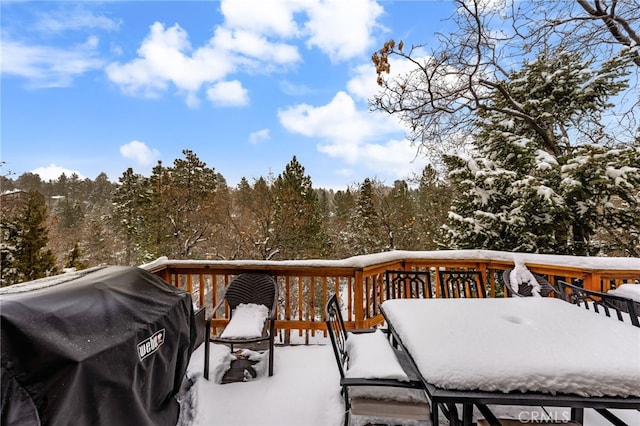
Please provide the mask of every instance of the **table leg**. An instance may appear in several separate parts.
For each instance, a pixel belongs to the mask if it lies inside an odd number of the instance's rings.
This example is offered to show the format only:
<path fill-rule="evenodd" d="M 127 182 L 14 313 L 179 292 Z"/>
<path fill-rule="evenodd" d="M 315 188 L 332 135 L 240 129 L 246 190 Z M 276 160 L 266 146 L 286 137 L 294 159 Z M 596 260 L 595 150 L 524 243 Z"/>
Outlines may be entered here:
<path fill-rule="evenodd" d="M 432 425 L 439 425 L 439 404 L 432 401 L 431 412 L 431 417 Z"/>
<path fill-rule="evenodd" d="M 462 420 L 462 424 L 465 426 L 471 426 L 473 423 L 473 404 L 465 403 L 467 404 L 463 404 Z"/>
<path fill-rule="evenodd" d="M 571 421 L 575 421 L 579 424 L 583 424 L 584 420 L 584 409 L 582 408 L 576 408 L 572 407 L 570 411 Z"/>

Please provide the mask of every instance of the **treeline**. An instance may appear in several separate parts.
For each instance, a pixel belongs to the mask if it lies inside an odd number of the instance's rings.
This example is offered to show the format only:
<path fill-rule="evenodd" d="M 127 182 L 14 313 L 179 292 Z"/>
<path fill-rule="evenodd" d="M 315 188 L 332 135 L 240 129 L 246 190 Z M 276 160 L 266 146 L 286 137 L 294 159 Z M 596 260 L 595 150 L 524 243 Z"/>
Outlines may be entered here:
<path fill-rule="evenodd" d="M 52 274 L 71 267 L 80 269 L 101 264 L 136 265 L 164 256 L 175 259 L 248 259 L 271 260 L 325 258 L 334 259 L 394 249 L 415 250 L 437 249 L 439 245 L 439 231 L 446 218 L 452 192 L 443 178 L 429 166 L 414 180 L 396 180 L 391 187 L 374 179 L 367 179 L 351 188 L 338 191 L 314 188 L 310 177 L 295 156 L 278 176 L 261 177 L 251 182 L 244 178 L 234 187 L 230 187 L 223 176 L 200 160 L 194 152 L 187 150 L 168 167 L 159 162 L 148 177 L 127 169 L 115 184 L 103 173 L 94 180 L 62 175 L 58 180 L 43 182 L 38 175 L 26 173 L 14 179 L 2 177 L 2 285 L 8 285 Z"/>
<path fill-rule="evenodd" d="M 476 249 L 586 256 L 640 256 L 640 129 L 638 125 L 638 102 L 619 102 L 625 99 L 639 99 L 637 80 L 640 70 L 637 32 L 629 24 L 638 21 L 638 10 L 621 4 L 608 10 L 617 24 L 584 28 L 602 20 L 586 7 L 587 21 L 580 16 L 565 21 L 566 3 L 532 2 L 530 15 L 520 8 L 495 9 L 469 8 L 463 0 L 454 0 L 461 5 L 459 24 L 427 62 L 422 59 L 423 49 L 406 48 L 402 42 L 388 41 L 373 57 L 381 92 L 371 100 L 373 109 L 396 115 L 406 126 L 408 139 L 417 144 L 418 153 L 436 159 L 446 170 L 442 176 L 429 166 L 414 181 L 399 180 L 390 185 L 370 178 L 342 192 L 315 188 L 295 156 L 280 174 L 229 187 L 224 177 L 187 150 L 169 166 L 159 163 L 148 177 L 129 169 L 113 184 L 103 173 L 93 181 L 72 175 L 45 183 L 36 175 L 27 173 L 14 180 L 2 176 L 2 208 L 0 281 L 2 285 L 29 280 L 69 267 L 81 268 L 101 264 L 141 264 L 157 258 L 272 259 L 339 258 L 387 250 Z M 516 39 L 502 39 L 502 32 L 488 26 L 495 11 L 497 19 L 525 31 Z M 392 58 L 409 61 L 417 67 L 404 75 L 390 73 Z M 633 37 L 616 45 L 605 38 L 610 31 Z M 540 11 L 553 11 L 561 20 L 531 19 Z M 555 35 L 556 22 L 564 22 L 567 30 Z M 567 39 L 566 34 L 587 34 L 592 36 Z M 585 39 L 601 48 L 584 48 Z"/>

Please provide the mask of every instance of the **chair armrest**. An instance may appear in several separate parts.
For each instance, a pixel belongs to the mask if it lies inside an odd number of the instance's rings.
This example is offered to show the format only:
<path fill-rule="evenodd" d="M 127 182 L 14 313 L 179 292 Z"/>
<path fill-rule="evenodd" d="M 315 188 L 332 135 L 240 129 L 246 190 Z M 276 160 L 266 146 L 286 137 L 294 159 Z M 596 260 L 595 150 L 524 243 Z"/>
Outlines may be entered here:
<path fill-rule="evenodd" d="M 424 389 L 424 385 L 421 381 L 411 380 L 407 381 L 403 381 L 392 379 L 359 378 L 343 378 L 339 381 L 341 386 L 373 386 L 396 387 L 416 389 Z"/>
<path fill-rule="evenodd" d="M 377 330 L 374 328 L 369 328 L 365 329 L 348 329 L 347 332 L 355 334 L 363 334 L 375 332 Z"/>
<path fill-rule="evenodd" d="M 223 297 L 212 310 L 211 312 L 206 315 L 206 320 L 210 322 L 213 317 L 213 316 L 224 304 L 226 300 Z"/>

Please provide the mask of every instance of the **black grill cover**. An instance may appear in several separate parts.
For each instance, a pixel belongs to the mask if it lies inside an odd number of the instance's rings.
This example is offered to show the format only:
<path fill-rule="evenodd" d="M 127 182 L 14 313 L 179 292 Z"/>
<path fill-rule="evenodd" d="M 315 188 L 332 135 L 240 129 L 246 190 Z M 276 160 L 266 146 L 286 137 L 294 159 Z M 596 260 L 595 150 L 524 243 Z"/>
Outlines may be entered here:
<path fill-rule="evenodd" d="M 138 267 L 113 267 L 95 268 L 90 272 L 65 275 L 5 288 L 0 294 L 1 338 L 1 425 L 176 425 L 180 408 L 176 398 L 184 377 L 196 337 L 193 308 L 189 294 L 166 283 L 158 277 Z"/>

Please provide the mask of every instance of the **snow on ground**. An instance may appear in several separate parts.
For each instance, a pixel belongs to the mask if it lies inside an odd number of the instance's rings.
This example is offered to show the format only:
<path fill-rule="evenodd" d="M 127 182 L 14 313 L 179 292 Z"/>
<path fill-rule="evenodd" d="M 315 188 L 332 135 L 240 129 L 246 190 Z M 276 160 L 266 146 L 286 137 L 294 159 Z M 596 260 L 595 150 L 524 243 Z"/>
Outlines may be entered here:
<path fill-rule="evenodd" d="M 208 381 L 203 378 L 204 356 L 204 345 L 200 346 L 192 355 L 188 373 L 195 383 L 192 389 L 195 405 L 191 414 L 192 420 L 184 426 L 289 426 L 339 426 L 343 424 L 343 403 L 339 387 L 339 376 L 331 344 L 318 344 L 306 346 L 279 346 L 275 347 L 274 376 L 268 377 L 266 373 L 266 356 L 264 368 L 258 368 L 258 377 L 247 382 L 219 384 L 212 380 Z M 495 414 L 502 418 L 515 418 L 535 424 L 535 419 L 548 418 L 566 421 L 569 410 L 548 408 L 546 413 L 538 407 L 491 407 Z M 591 410 L 585 410 L 585 426 L 611 426 L 600 415 Z M 631 410 L 617 410 L 617 414 L 630 425 L 640 425 L 640 412 Z M 226 351 L 212 344 L 212 354 Z M 353 424 L 364 424 L 363 419 L 355 418 Z M 209 369 L 213 373 L 216 367 L 212 362 Z M 441 420 L 443 426 L 447 421 Z"/>
<path fill-rule="evenodd" d="M 305 425 L 312 426 L 339 425 L 342 421 L 342 401 L 338 384 L 339 376 L 331 345 L 289 346 L 276 347 L 274 354 L 274 375 L 269 378 L 265 368 L 258 367 L 258 378 L 248 382 L 221 384 L 206 380 L 202 377 L 204 362 L 204 344 L 194 352 L 189 368 L 189 374 L 196 378 L 195 388 L 198 404 L 193 426 L 240 425 Z M 212 345 L 212 353 L 217 351 L 216 345 Z M 258 363 L 266 367 L 267 362 L 264 356 L 264 363 Z"/>

